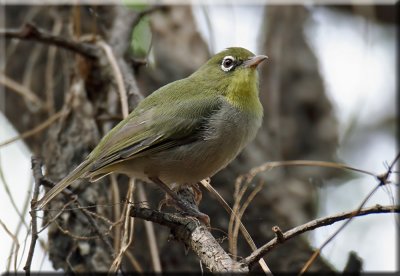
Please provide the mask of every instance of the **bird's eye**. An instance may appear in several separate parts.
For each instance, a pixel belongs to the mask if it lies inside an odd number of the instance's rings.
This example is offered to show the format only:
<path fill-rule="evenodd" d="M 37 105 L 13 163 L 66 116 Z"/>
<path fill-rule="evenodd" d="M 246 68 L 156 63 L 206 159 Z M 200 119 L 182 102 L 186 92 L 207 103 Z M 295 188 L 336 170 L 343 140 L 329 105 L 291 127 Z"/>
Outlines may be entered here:
<path fill-rule="evenodd" d="M 226 56 L 222 61 L 221 65 L 221 69 L 226 72 L 231 70 L 234 66 L 234 63 L 235 59 L 231 56 Z"/>

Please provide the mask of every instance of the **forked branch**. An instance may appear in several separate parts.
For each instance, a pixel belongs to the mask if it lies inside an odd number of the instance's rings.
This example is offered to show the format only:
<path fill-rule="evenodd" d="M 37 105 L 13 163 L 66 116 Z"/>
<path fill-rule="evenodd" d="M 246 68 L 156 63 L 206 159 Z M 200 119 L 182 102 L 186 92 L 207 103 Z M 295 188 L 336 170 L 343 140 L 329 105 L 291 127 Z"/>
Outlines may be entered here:
<path fill-rule="evenodd" d="M 243 264 L 252 267 L 258 260 L 264 256 L 269 252 L 280 244 L 301 234 L 324 226 L 331 225 L 342 220 L 349 219 L 355 216 L 357 217 L 371 214 L 394 213 L 400 213 L 400 206 L 398 205 L 387 206 L 375 205 L 375 206 L 362 209 L 355 215 L 354 214 L 355 211 L 345 212 L 330 216 L 313 220 L 302 225 L 296 227 L 281 234 L 279 234 L 279 238 L 276 237 L 255 251 L 249 256 L 242 261 Z"/>

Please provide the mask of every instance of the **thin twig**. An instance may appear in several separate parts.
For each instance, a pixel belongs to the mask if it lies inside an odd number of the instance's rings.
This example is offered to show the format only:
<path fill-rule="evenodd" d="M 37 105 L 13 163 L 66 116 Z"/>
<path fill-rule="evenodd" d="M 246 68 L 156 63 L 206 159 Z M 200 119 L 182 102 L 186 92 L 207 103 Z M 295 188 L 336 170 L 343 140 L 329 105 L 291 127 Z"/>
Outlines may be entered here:
<path fill-rule="evenodd" d="M 24 269 L 27 275 L 30 275 L 30 270 L 36 244 L 38 238 L 37 215 L 37 211 L 34 207 L 36 204 L 38 199 L 40 183 L 43 176 L 41 171 L 42 167 L 42 163 L 41 160 L 35 157 L 32 157 L 31 161 L 34 178 L 34 187 L 33 194 L 31 202 L 31 209 L 30 213 L 31 217 L 31 240 L 30 247 L 27 260 L 25 265 L 23 269 Z"/>
<path fill-rule="evenodd" d="M 106 246 L 106 248 L 109 254 L 110 254 L 114 259 L 115 255 L 113 247 L 108 239 L 103 235 L 97 222 L 92 216 L 91 212 L 86 209 L 88 208 L 92 208 L 93 206 L 86 207 L 82 207 L 77 198 L 75 194 L 71 192 L 67 189 L 65 189 L 61 192 L 70 198 L 71 202 L 66 204 L 68 205 L 71 203 L 75 204 L 73 209 L 70 209 L 73 210 L 77 209 L 81 211 L 84 216 L 85 216 L 89 223 L 93 228 L 94 231 L 99 237 Z M 42 180 L 42 184 L 51 188 L 55 186 L 55 184 L 48 180 L 43 178 Z M 62 207 L 66 210 L 70 210 L 69 209 L 65 208 L 66 206 Z M 51 209 L 47 209 L 47 211 L 51 211 Z"/>
<path fill-rule="evenodd" d="M 24 86 L 2 73 L 0 73 L 0 84 L 1 84 L 11 89 L 10 91 L 13 91 L 20 95 L 39 108 L 43 107 L 44 106 L 42 101 L 36 95 L 36 94 L 26 87 Z"/>
<path fill-rule="evenodd" d="M 61 117 L 66 114 L 63 110 L 61 110 L 53 115 L 44 122 L 40 124 L 32 129 L 25 132 L 20 135 L 17 136 L 0 143 L 0 147 L 2 147 L 9 144 L 21 139 L 24 139 L 32 136 L 44 130 L 54 123 L 55 122 Z"/>
<path fill-rule="evenodd" d="M 135 182 L 133 178 L 130 178 L 128 191 L 127 198 L 123 214 L 124 222 L 124 226 L 123 230 L 122 241 L 120 249 L 111 266 L 108 273 L 116 273 L 120 267 L 124 254 L 127 250 L 131 244 L 133 240 L 134 228 L 134 218 L 130 216 L 131 210 L 133 206 L 130 202 L 133 202 L 133 197 L 135 186 Z"/>
<path fill-rule="evenodd" d="M 12 238 L 13 242 L 14 245 L 15 243 L 15 247 L 14 263 L 14 268 L 15 274 L 17 271 L 17 264 L 18 254 L 20 246 L 19 242 L 17 238 L 17 236 L 13 235 L 11 231 L 7 228 L 6 224 L 0 219 L 0 224 L 8 235 Z M 14 253 L 13 251 L 11 251 L 9 256 L 9 260 L 11 261 L 13 253 Z M 7 272 L 9 272 L 8 270 Z"/>
<path fill-rule="evenodd" d="M 380 184 L 377 184 L 364 199 L 357 209 L 352 213 L 354 214 L 350 216 L 348 220 L 347 220 L 329 237 L 312 255 L 308 260 L 301 270 L 299 274 L 301 275 L 305 273 L 309 268 L 311 265 L 320 254 L 323 248 L 327 245 L 344 229 L 361 210 L 364 206 L 366 203 L 372 196 L 381 186 Z"/>
<path fill-rule="evenodd" d="M 117 175 L 116 174 L 112 174 L 110 175 L 111 187 L 111 193 L 113 206 L 113 210 L 114 220 L 119 220 L 114 225 L 113 245 L 114 249 L 115 252 L 119 252 L 121 243 L 120 235 L 121 233 L 121 224 L 122 220 L 121 211 L 121 207 L 119 204 L 115 204 L 121 202 L 119 189 L 117 179 L 116 180 Z"/>
<path fill-rule="evenodd" d="M 5 69 L 10 61 L 12 62 L 14 60 L 12 56 L 17 49 L 19 44 L 21 40 L 12 40 L 5 51 L 6 55 L 7 53 L 7 58 L 1 60 L 0 63 L 1 70 L 5 70 Z M 26 14 L 24 14 L 24 20 L 27 22 L 33 21 L 38 14 L 39 14 L 41 10 L 44 10 L 38 5 L 36 6 L 31 6 L 28 10 Z"/>
<path fill-rule="evenodd" d="M 99 41 L 98 44 L 104 51 L 106 54 L 107 58 L 109 61 L 115 78 L 118 90 L 120 97 L 122 113 L 124 118 L 126 118 L 127 117 L 129 113 L 127 97 L 127 94 L 120 68 L 119 67 L 115 57 L 113 53 L 113 51 L 109 45 L 103 41 Z"/>
<path fill-rule="evenodd" d="M 75 198 L 69 201 L 65 204 L 64 204 L 60 210 L 58 210 L 57 214 L 53 215 L 50 215 L 48 212 L 48 216 L 50 217 L 38 232 L 38 234 L 39 234 L 45 230 L 49 225 L 57 220 L 64 212 L 67 208 L 69 206 L 74 202 L 77 200 Z M 47 211 L 50 212 L 50 210 Z"/>
<path fill-rule="evenodd" d="M 32 80 L 33 76 L 37 76 L 33 72 L 39 59 L 39 58 L 44 47 L 38 43 L 37 43 L 30 52 L 26 62 L 24 65 L 24 70 L 22 80 L 22 85 L 28 89 L 31 90 L 32 86 Z M 26 108 L 32 113 L 36 113 L 40 107 L 36 105 L 26 104 L 25 103 Z M 26 99 L 24 103 L 28 102 Z"/>
<path fill-rule="evenodd" d="M 4 176 L 2 164 L 0 158 L 0 179 L 3 184 L 4 189 L 11 203 L 11 204 L 15 211 L 18 215 L 19 219 L 28 230 L 29 228 L 29 227 L 25 221 L 23 214 L 20 211 L 15 201 L 11 191 L 10 192 L 10 188 L 9 184 Z"/>
<path fill-rule="evenodd" d="M 200 183 L 204 187 L 213 195 L 217 198 L 218 201 L 223 207 L 230 216 L 233 215 L 231 214 L 236 215 L 221 195 L 210 185 L 209 180 L 204 180 L 200 181 Z M 253 251 L 257 250 L 257 248 L 254 242 L 246 228 L 240 220 L 238 220 L 240 224 L 240 230 L 246 241 L 249 245 L 250 247 Z M 261 258 L 258 262 L 265 273 L 272 275 L 271 271 L 264 260 L 264 259 Z"/>
<path fill-rule="evenodd" d="M 235 186 L 235 200 L 232 210 L 233 208 L 229 222 L 228 229 L 229 243 L 229 247 L 230 253 L 234 255 L 235 257 L 237 254 L 237 240 L 235 240 L 235 238 L 233 234 L 234 229 L 234 225 L 237 225 L 237 222 L 241 223 L 240 218 L 238 215 L 239 213 L 240 203 L 243 197 L 251 183 L 251 179 L 247 179 L 246 183 L 242 185 L 244 177 L 241 176 L 236 179 Z"/>
<path fill-rule="evenodd" d="M 380 187 L 386 185 L 391 174 L 393 168 L 400 157 L 400 152 L 398 154 L 384 174 L 375 176 L 379 182 L 364 199 L 356 210 L 352 214 L 347 221 L 340 226 L 312 255 L 300 271 L 300 275 L 304 274 L 309 268 L 315 260 L 320 254 L 323 248 L 333 240 L 347 225 L 351 222 L 353 217 L 357 216 L 357 215 L 372 196 Z"/>
<path fill-rule="evenodd" d="M 284 242 L 297 236 L 301 234 L 315 229 L 321 227 L 333 224 L 340 221 L 351 218 L 355 216 L 362 216 L 371 214 L 392 213 L 400 213 L 400 205 L 395 205 L 385 206 L 377 205 L 375 206 L 361 209 L 356 215 L 354 215 L 357 210 L 348 212 L 345 212 L 313 220 L 283 233 L 283 237 L 279 239 L 276 237 L 255 251 L 249 256 L 245 258 L 242 262 L 244 265 L 248 265 L 251 267 L 262 257 L 275 248 Z"/>
<path fill-rule="evenodd" d="M 56 56 L 57 51 L 57 47 L 51 45 L 48 50 L 47 61 L 45 75 L 45 88 L 46 102 L 46 106 L 49 115 L 53 115 L 55 113 L 54 90 L 54 67 Z M 52 33 L 57 36 L 59 36 L 61 32 L 62 28 L 62 20 L 54 16 L 55 24 L 54 22 Z"/>
<path fill-rule="evenodd" d="M 99 235 L 95 235 L 87 236 L 77 235 L 68 230 L 63 228 L 57 221 L 58 220 L 54 220 L 54 222 L 59 230 L 64 234 L 69 236 L 73 239 L 78 240 L 92 240 L 100 238 L 97 236 Z M 106 235 L 108 234 L 106 233 L 105 233 Z"/>
<path fill-rule="evenodd" d="M 234 248 L 237 250 L 237 244 L 239 231 L 242 217 L 247 208 L 254 198 L 262 189 L 264 185 L 264 181 L 260 181 L 256 188 L 251 192 L 246 201 L 242 204 L 241 208 L 238 209 L 234 227 L 233 226 L 232 236 L 235 246 Z M 237 254 L 237 251 L 234 253 Z"/>
<path fill-rule="evenodd" d="M 142 273 L 144 272 L 142 266 L 141 268 L 140 261 L 139 263 L 135 257 L 134 257 L 130 251 L 126 251 L 125 254 L 125 255 L 128 259 L 130 262 L 132 266 L 136 271 L 134 272 Z"/>
<path fill-rule="evenodd" d="M 23 200 L 24 204 L 22 208 L 21 215 L 22 218 L 25 218 L 26 213 L 29 207 L 30 200 L 31 194 L 31 190 L 29 189 L 26 194 L 26 195 L 24 202 Z M 22 228 L 23 224 L 26 228 L 28 233 L 30 230 L 30 229 L 28 225 L 26 224 L 25 219 L 22 220 L 20 219 L 17 226 L 15 231 L 14 234 L 15 237 L 18 237 L 19 233 Z M 11 266 L 11 260 L 9 260 L 7 264 L 7 269 L 6 269 L 8 272 Z M 10 256 L 14 250 L 15 245 L 14 242 L 10 249 Z M 29 183 L 32 183 L 32 180 L 30 180 Z M 22 257 L 21 260 L 22 262 Z"/>
<path fill-rule="evenodd" d="M 127 202 L 133 202 L 133 193 L 135 189 L 135 184 L 134 179 L 129 178 L 128 198 L 125 203 L 121 218 L 124 222 L 122 240 L 119 239 L 120 229 L 119 223 L 116 228 L 116 236 L 114 240 L 114 245 L 116 252 L 119 252 L 112 264 L 109 270 L 109 272 L 115 273 L 119 268 L 126 249 L 127 250 L 133 239 L 134 225 L 134 220 L 128 216 L 129 214 L 131 206 Z M 120 99 L 122 114 L 125 119 L 129 114 L 127 93 L 121 71 L 112 49 L 105 41 L 99 41 L 98 44 L 104 51 L 112 69 L 117 86 Z M 119 201 L 119 190 L 116 179 L 116 176 L 111 176 L 112 180 L 112 187 L 114 198 Z M 116 214 L 119 213 L 119 206 L 115 206 L 115 210 Z"/>
<path fill-rule="evenodd" d="M 30 23 L 25 23 L 20 30 L 6 29 L 0 30 L 0 36 L 4 36 L 6 38 L 15 38 L 23 40 L 33 40 L 44 43 L 57 46 L 80 54 L 85 57 L 93 59 L 97 59 L 97 48 L 94 46 L 85 42 L 75 41 L 64 37 L 51 34 L 45 31 L 38 28 Z"/>
<path fill-rule="evenodd" d="M 371 172 L 364 170 L 352 167 L 345 164 L 333 162 L 324 161 L 304 160 L 287 160 L 289 161 L 284 161 L 268 162 L 258 167 L 252 169 L 248 175 L 253 176 L 261 172 L 269 170 L 277 167 L 288 166 L 301 166 L 322 167 L 328 168 L 343 169 L 353 171 L 365 174 L 376 177 L 377 175 Z"/>
<path fill-rule="evenodd" d="M 132 34 L 132 31 L 137 23 L 140 21 L 141 14 L 146 14 L 143 12 L 138 14 L 136 11 L 120 6 L 116 6 L 115 11 L 116 17 L 114 21 L 110 32 L 110 36 L 108 40 L 109 44 L 112 48 L 116 61 L 122 74 L 125 86 L 129 100 L 130 107 L 135 106 L 139 101 L 143 99 L 143 95 L 139 91 L 137 84 L 132 72 L 132 68 L 126 61 L 127 53 L 130 47 L 130 43 Z"/>
<path fill-rule="evenodd" d="M 162 271 L 161 263 L 158 249 L 157 242 L 153 225 L 153 223 L 149 221 L 145 220 L 144 223 L 146 231 L 150 252 L 152 262 L 153 266 L 153 272 L 157 273 L 161 273 Z M 147 197 L 144 189 L 142 183 L 138 183 L 138 192 L 139 200 L 143 203 L 143 207 L 148 208 L 149 208 L 148 204 L 147 203 Z"/>

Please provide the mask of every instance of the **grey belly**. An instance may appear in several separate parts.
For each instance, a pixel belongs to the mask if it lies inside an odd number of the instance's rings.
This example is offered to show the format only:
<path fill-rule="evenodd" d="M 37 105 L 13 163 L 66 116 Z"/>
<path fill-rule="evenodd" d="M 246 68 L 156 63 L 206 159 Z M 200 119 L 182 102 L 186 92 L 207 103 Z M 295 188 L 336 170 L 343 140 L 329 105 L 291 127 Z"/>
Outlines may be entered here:
<path fill-rule="evenodd" d="M 261 123 L 261 119 L 243 116 L 240 116 L 235 109 L 230 109 L 219 113 L 211 118 L 208 125 L 200 136 L 202 138 L 191 143 L 179 146 L 148 156 L 139 157 L 131 160 L 124 161 L 120 172 L 127 174 L 134 177 L 146 180 L 150 177 L 157 177 L 167 184 L 177 183 L 178 184 L 195 183 L 205 178 L 210 177 L 230 163 L 249 141 L 253 139 Z"/>

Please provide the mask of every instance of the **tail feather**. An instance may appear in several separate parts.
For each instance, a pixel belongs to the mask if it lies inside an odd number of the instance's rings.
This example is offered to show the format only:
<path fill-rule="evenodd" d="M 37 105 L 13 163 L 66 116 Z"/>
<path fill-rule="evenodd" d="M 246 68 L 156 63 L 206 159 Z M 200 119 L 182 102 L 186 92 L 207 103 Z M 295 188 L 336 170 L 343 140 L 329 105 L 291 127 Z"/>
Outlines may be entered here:
<path fill-rule="evenodd" d="M 66 188 L 70 185 L 76 180 L 84 175 L 87 171 L 88 165 L 90 164 L 89 160 L 86 160 L 83 162 L 77 167 L 58 183 L 45 194 L 44 197 L 37 202 L 36 207 L 38 209 L 43 209 L 43 207 Z"/>

